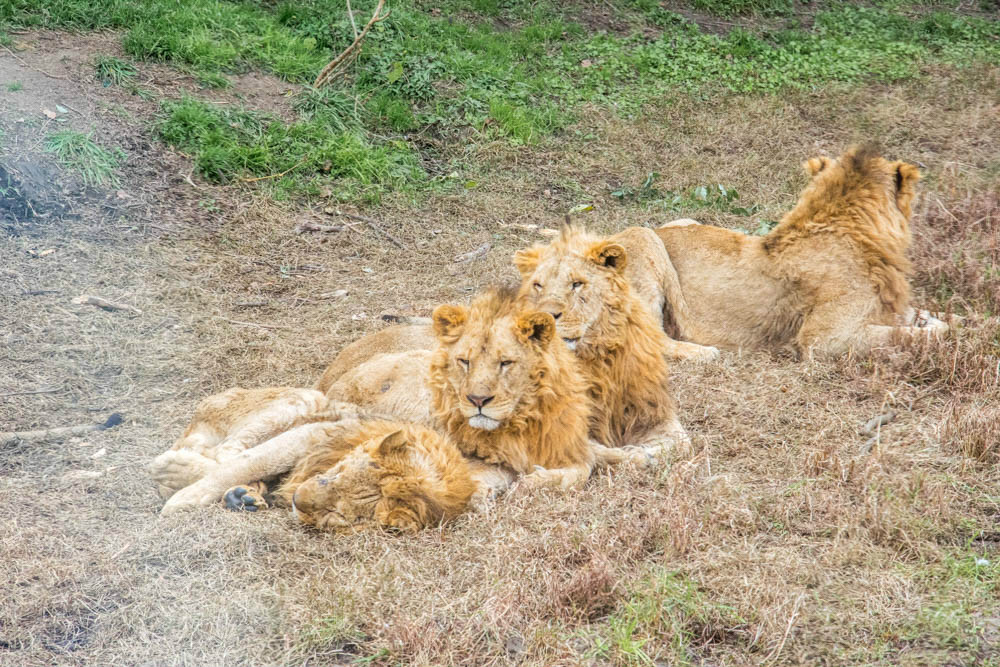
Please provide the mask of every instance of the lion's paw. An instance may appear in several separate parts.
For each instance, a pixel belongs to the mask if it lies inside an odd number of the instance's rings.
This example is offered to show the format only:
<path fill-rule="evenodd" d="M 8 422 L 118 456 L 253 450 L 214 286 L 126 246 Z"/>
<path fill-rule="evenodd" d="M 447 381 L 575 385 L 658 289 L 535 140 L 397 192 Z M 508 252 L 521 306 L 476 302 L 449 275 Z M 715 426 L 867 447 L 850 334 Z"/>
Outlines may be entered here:
<path fill-rule="evenodd" d="M 661 454 L 662 446 L 648 447 L 644 446 L 628 445 L 621 448 L 627 455 L 627 461 L 639 467 L 652 467 L 656 465 L 662 453 Z"/>
<path fill-rule="evenodd" d="M 171 493 L 189 486 L 206 476 L 215 466 L 214 462 L 199 454 L 191 451 L 183 450 L 168 450 L 154 459 L 148 467 L 150 475 L 159 488 L 162 495 Z"/>
<path fill-rule="evenodd" d="M 721 356 L 721 352 L 717 347 L 711 346 L 702 346 L 702 350 L 692 357 L 693 360 L 701 362 L 708 362 L 717 360 Z"/>
<path fill-rule="evenodd" d="M 261 490 L 242 485 L 233 487 L 226 492 L 223 498 L 224 503 L 227 509 L 234 511 L 256 512 L 260 509 L 267 509 L 268 504 Z"/>

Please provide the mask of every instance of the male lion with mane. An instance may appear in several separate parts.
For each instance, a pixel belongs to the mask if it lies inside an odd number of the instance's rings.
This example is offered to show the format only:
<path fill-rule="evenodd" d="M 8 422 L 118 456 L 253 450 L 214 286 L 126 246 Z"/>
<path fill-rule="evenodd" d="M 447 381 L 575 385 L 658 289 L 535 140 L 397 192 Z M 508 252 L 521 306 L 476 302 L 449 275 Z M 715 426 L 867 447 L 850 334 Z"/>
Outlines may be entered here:
<path fill-rule="evenodd" d="M 676 417 L 676 407 L 669 385 L 669 370 L 666 355 L 674 356 L 675 342 L 670 340 L 646 303 L 635 294 L 627 274 L 629 256 L 616 237 L 602 238 L 567 223 L 551 243 L 531 247 L 517 252 L 513 261 L 522 276 L 520 300 L 553 316 L 559 335 L 580 361 L 593 405 L 590 430 L 592 437 L 609 447 L 637 446 L 656 456 L 668 450 L 674 445 L 687 442 L 688 436 Z"/>
<path fill-rule="evenodd" d="M 823 157 L 810 159 L 803 165 L 812 178 L 795 206 L 768 235 L 760 237 L 685 220 L 673 221 L 656 230 L 677 278 L 678 290 L 666 290 L 664 313 L 666 329 L 680 339 L 732 349 L 792 347 L 800 356 L 837 355 L 891 342 L 897 336 L 904 338 L 946 332 L 949 325 L 925 313 L 916 314 L 909 307 L 908 261 L 905 254 L 910 242 L 911 207 L 920 173 L 915 166 L 899 161 L 887 161 L 870 148 L 853 148 L 836 160 Z"/>
<path fill-rule="evenodd" d="M 448 439 L 422 426 L 362 415 L 353 405 L 331 403 L 284 432 L 208 470 L 204 476 L 171 497 L 161 512 L 166 515 L 186 506 L 210 504 L 224 497 L 228 508 L 252 511 L 268 506 L 263 497 L 266 483 L 291 470 L 276 492 L 276 504 L 290 508 L 300 522 L 329 532 L 348 533 L 378 527 L 412 533 L 464 513 L 476 494 L 484 498 L 498 473 L 491 467 L 466 459 Z M 222 408 L 224 403 L 218 399 L 213 405 Z"/>

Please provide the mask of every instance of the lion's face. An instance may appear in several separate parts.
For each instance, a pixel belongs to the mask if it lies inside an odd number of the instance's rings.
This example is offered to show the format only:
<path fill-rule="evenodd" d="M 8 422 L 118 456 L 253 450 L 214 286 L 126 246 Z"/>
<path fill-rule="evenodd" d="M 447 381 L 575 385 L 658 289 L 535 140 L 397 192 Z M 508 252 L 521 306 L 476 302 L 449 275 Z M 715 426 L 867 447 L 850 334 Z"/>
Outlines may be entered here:
<path fill-rule="evenodd" d="M 452 305 L 439 306 L 433 313 L 434 328 L 440 344 L 439 354 L 446 354 L 445 377 L 456 406 L 470 427 L 493 431 L 518 412 L 521 402 L 535 393 L 533 375 L 540 362 L 540 355 L 548 348 L 555 334 L 555 321 L 551 315 L 533 310 L 504 314 L 499 317 L 489 307 L 475 304 L 470 308 Z"/>
<path fill-rule="evenodd" d="M 330 469 L 307 480 L 296 491 L 292 499 L 294 515 L 302 522 L 320 529 L 343 533 L 347 533 L 375 526 L 376 505 L 382 498 L 378 465 L 368 448 L 363 446 L 355 449 Z"/>
<path fill-rule="evenodd" d="M 513 262 L 521 273 L 522 281 L 519 295 L 523 302 L 553 316 L 559 337 L 574 351 L 579 346 L 586 346 L 597 333 L 595 326 L 605 313 L 610 299 L 622 290 L 622 277 L 626 262 L 625 249 L 618 244 L 598 240 L 578 230 L 565 227 L 560 237 L 548 246 L 537 246 L 516 252 Z"/>

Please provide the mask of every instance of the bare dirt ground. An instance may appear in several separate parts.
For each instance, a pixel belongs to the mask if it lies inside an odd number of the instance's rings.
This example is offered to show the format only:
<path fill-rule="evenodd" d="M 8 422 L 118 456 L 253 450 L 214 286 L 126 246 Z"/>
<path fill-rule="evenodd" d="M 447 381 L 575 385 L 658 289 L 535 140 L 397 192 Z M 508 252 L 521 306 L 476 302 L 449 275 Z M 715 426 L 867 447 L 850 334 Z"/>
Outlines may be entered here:
<path fill-rule="evenodd" d="M 667 221 L 674 215 L 621 205 L 608 193 L 657 171 L 664 190 L 724 182 L 776 220 L 805 183 L 798 164 L 810 155 L 838 153 L 851 142 L 875 138 L 894 156 L 922 164 L 928 178 L 914 224 L 917 294 L 920 305 L 996 311 L 1000 278 L 981 267 L 1000 261 L 1000 92 L 997 70 L 929 71 L 917 83 L 706 103 L 687 99 L 630 120 L 592 109 L 567 134 L 532 149 L 483 144 L 473 148 L 479 187 L 412 202 L 400 197 L 366 212 L 407 245 L 402 250 L 365 224 L 338 234 L 299 234 L 299 222 L 331 222 L 322 202 L 276 205 L 244 186 L 216 187 L 191 177 L 190 161 L 159 143 L 148 128 L 158 106 L 93 78 L 92 57 L 118 51 L 116 36 L 19 35 L 27 51 L 0 54 L 0 83 L 22 82 L 16 93 L 0 87 L 1 166 L 20 188 L 0 203 L 0 430 L 22 430 L 103 421 L 113 411 L 126 417 L 116 429 L 64 442 L 6 447 L 0 460 L 0 665 L 348 664 L 362 658 L 381 664 L 887 664 L 915 665 L 998 664 L 1000 528 L 997 457 L 997 325 L 979 318 L 943 344 L 827 363 L 731 353 L 714 365 L 677 365 L 674 386 L 695 449 L 657 471 L 622 470 L 596 476 L 581 493 L 538 493 L 502 501 L 489 518 L 470 517 L 410 539 L 372 533 L 346 538 L 306 532 L 280 511 L 249 516 L 214 509 L 164 520 L 143 466 L 177 437 L 201 396 L 233 386 L 311 385 L 341 345 L 378 327 L 381 311 L 425 313 L 437 302 L 466 299 L 488 283 L 516 279 L 508 257 L 539 237 L 510 223 L 554 224 L 574 204 L 594 204 L 582 220 L 600 231 Z M 117 186 L 88 189 L 41 147 L 46 134 L 67 126 L 128 154 Z M 197 95 L 290 114 L 283 83 L 252 74 L 224 92 L 203 92 L 186 76 L 162 65 L 140 65 L 141 80 L 160 96 Z M 139 309 L 111 312 L 71 301 L 86 293 Z M 891 409 L 898 415 L 872 441 L 859 427 Z M 706 209 L 702 221 L 735 227 L 746 220 Z M 486 257 L 465 265 L 452 258 L 490 241 Z M 42 112 L 57 105 L 70 109 L 52 120 Z"/>

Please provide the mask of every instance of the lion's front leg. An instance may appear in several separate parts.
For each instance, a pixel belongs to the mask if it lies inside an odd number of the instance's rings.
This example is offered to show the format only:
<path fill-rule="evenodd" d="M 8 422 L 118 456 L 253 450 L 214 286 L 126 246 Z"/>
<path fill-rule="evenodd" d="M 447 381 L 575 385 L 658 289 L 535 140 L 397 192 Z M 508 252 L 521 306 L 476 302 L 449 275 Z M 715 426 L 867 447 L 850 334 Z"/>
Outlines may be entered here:
<path fill-rule="evenodd" d="M 586 463 L 567 467 L 548 469 L 535 465 L 535 471 L 521 478 L 522 482 L 529 488 L 550 487 L 557 487 L 565 490 L 582 486 L 589 478 L 593 468 L 592 464 Z"/>
<path fill-rule="evenodd" d="M 509 469 L 503 466 L 490 464 L 480 461 L 470 461 L 471 476 L 476 488 L 469 501 L 469 506 L 472 511 L 483 513 L 489 509 L 497 497 L 503 494 L 516 480 L 516 475 Z"/>
<path fill-rule="evenodd" d="M 162 499 L 166 500 L 178 491 L 194 483 L 208 474 L 217 466 L 217 462 L 189 449 L 167 450 L 155 458 L 148 466 L 149 473 L 156 485 L 158 493 Z"/>
<path fill-rule="evenodd" d="M 288 472 L 314 447 L 331 438 L 343 428 L 339 423 L 321 422 L 297 427 L 279 435 L 258 446 L 230 459 L 217 467 L 204 477 L 173 495 L 162 508 L 161 515 L 168 515 L 184 508 L 210 505 L 221 500 L 227 491 L 238 485 L 244 485 Z"/>
<path fill-rule="evenodd" d="M 664 355 L 669 359 L 679 361 L 689 360 L 701 362 L 713 361 L 719 358 L 720 354 L 719 349 L 713 346 L 706 346 L 694 343 L 667 338 L 666 344 L 664 347 Z"/>
<path fill-rule="evenodd" d="M 674 453 L 678 448 L 689 447 L 691 443 L 690 436 L 675 415 L 674 417 L 657 425 L 628 445 L 642 451 L 647 455 L 656 459 L 662 459 Z"/>

